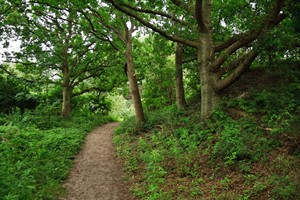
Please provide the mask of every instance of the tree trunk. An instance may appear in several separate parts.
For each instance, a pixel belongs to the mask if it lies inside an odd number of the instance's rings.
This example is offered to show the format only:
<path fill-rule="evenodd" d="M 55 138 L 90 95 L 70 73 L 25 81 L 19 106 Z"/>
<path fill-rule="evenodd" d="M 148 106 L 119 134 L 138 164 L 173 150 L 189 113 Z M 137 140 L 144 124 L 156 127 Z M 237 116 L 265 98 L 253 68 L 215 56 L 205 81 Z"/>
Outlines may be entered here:
<path fill-rule="evenodd" d="M 209 117 L 213 110 L 218 106 L 220 97 L 215 88 L 217 81 L 217 77 L 216 73 L 211 72 L 211 65 L 213 57 L 213 49 L 211 33 L 210 32 L 206 33 L 199 34 L 199 47 L 197 48 L 197 52 L 198 64 L 200 72 L 201 90 L 201 120 L 205 120 L 208 116 Z"/>
<path fill-rule="evenodd" d="M 145 121 L 145 116 L 143 110 L 139 89 L 136 78 L 135 73 L 133 60 L 132 51 L 132 35 L 131 31 L 127 29 L 126 32 L 126 38 L 125 40 L 126 50 L 125 54 L 127 66 L 127 73 L 130 85 L 130 89 L 133 99 L 134 107 L 136 116 L 136 120 L 138 125 L 142 125 Z"/>
<path fill-rule="evenodd" d="M 72 85 L 71 87 L 70 82 L 68 78 L 65 78 L 63 84 L 63 91 L 62 95 L 63 93 L 62 110 L 61 115 L 64 117 L 68 117 L 71 115 L 71 111 L 72 103 L 71 105 L 72 93 Z"/>
<path fill-rule="evenodd" d="M 177 109 L 183 109 L 186 103 L 185 98 L 184 90 L 183 75 L 182 63 L 183 59 L 183 45 L 179 43 L 176 44 L 175 61 L 175 69 L 176 87 L 176 101 Z"/>

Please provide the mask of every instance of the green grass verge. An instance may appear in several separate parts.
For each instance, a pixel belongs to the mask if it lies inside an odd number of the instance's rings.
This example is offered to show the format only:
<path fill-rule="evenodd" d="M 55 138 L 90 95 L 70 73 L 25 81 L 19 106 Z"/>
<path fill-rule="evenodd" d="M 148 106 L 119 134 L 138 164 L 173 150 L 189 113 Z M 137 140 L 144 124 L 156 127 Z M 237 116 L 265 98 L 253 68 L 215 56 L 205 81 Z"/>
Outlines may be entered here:
<path fill-rule="evenodd" d="M 83 141 L 87 133 L 96 126 L 109 122 L 111 118 L 92 115 L 88 117 L 75 116 L 68 119 L 57 117 L 44 118 L 46 117 L 33 113 L 29 113 L 21 114 L 17 112 L 11 115 L 2 116 L 0 128 L 0 199 L 7 200 L 13 200 L 58 199 L 64 192 L 62 184 L 67 177 L 75 155 L 80 149 Z"/>

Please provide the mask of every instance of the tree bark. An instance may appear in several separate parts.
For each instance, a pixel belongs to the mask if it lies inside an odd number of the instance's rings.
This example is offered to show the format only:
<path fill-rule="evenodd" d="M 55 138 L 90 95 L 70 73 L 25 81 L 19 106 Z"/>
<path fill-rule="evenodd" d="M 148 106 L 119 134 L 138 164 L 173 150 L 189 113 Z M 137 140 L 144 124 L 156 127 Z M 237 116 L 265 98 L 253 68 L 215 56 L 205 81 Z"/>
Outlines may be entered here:
<path fill-rule="evenodd" d="M 218 79 L 217 74 L 211 71 L 212 63 L 214 59 L 214 49 L 212 35 L 211 12 L 211 0 L 201 1 L 203 0 L 196 0 L 195 7 L 195 17 L 198 24 L 198 42 L 197 51 L 198 65 L 200 73 L 201 89 L 201 121 L 203 121 L 210 116 L 213 111 L 218 105 L 220 100 L 220 96 L 215 89 L 216 84 Z"/>
<path fill-rule="evenodd" d="M 68 77 L 66 77 L 64 78 L 63 87 L 63 91 L 62 93 L 63 97 L 62 106 L 62 110 L 61 115 L 64 117 L 69 117 L 71 114 L 71 109 L 72 105 L 71 102 L 72 96 L 72 92 L 73 90 Z"/>
<path fill-rule="evenodd" d="M 184 88 L 183 77 L 183 71 L 182 67 L 183 59 L 183 45 L 179 43 L 176 44 L 175 61 L 175 69 L 176 87 L 176 101 L 177 109 L 183 109 L 186 103 L 185 98 Z"/>
<path fill-rule="evenodd" d="M 136 116 L 136 120 L 138 125 L 142 125 L 145 121 L 145 117 L 142 104 L 138 86 L 135 74 L 133 58 L 132 53 L 132 33 L 126 26 L 125 37 L 125 44 L 126 48 L 125 55 L 127 66 L 127 73 L 130 85 L 130 90 L 133 98 L 133 102 Z"/>
<path fill-rule="evenodd" d="M 206 32 L 208 33 L 203 33 L 199 34 L 199 46 L 197 49 L 198 65 L 200 73 L 201 89 L 201 120 L 205 120 L 206 118 L 210 116 L 213 111 L 218 105 L 220 100 L 220 96 L 215 89 L 215 88 L 217 81 L 217 74 L 212 72 L 211 71 L 211 65 L 213 57 L 213 52 L 212 37 L 211 32 Z"/>
<path fill-rule="evenodd" d="M 65 36 L 64 41 L 64 45 L 62 53 L 63 58 L 62 73 L 62 77 L 63 81 L 62 86 L 63 91 L 62 93 L 63 97 L 62 102 L 62 109 L 61 116 L 65 117 L 69 117 L 71 114 L 71 104 L 72 92 L 72 88 L 70 78 L 70 68 L 68 60 L 69 56 L 68 50 L 70 46 L 70 39 L 72 35 L 72 29 L 73 25 L 71 20 L 69 20 L 67 29 L 68 31 L 68 35 Z M 71 19 L 71 15 L 68 15 L 68 19 Z"/>

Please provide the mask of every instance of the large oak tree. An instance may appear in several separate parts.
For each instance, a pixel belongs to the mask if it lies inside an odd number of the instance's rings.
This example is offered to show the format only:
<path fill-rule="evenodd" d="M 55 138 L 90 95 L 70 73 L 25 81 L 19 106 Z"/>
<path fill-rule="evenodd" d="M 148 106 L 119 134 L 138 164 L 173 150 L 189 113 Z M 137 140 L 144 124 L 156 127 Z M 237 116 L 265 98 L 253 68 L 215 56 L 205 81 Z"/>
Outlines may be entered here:
<path fill-rule="evenodd" d="M 52 81 L 61 85 L 62 91 L 62 108 L 61 115 L 66 117 L 71 114 L 72 102 L 72 98 L 94 90 L 101 92 L 105 92 L 108 88 L 103 77 L 112 79 L 115 77 L 109 77 L 112 64 L 116 61 L 116 54 L 108 54 L 107 52 L 114 50 L 109 43 L 108 37 L 104 34 L 99 33 L 97 34 L 90 32 L 89 23 L 78 11 L 78 5 L 70 2 L 53 2 L 49 0 L 47 1 L 17 1 L 7 2 L 5 18 L 5 33 L 0 38 L 7 39 L 11 39 L 13 35 L 22 41 L 21 51 L 13 58 L 13 62 L 23 63 L 24 69 L 28 73 L 53 74 Z M 111 80 L 106 81 L 111 83 Z"/>
<path fill-rule="evenodd" d="M 250 2 L 245 0 L 235 1 L 189 0 L 151 1 L 143 1 L 133 2 L 117 0 L 106 0 L 117 9 L 139 21 L 140 23 L 165 37 L 170 40 L 193 47 L 197 50 L 197 55 L 199 71 L 201 83 L 201 118 L 204 119 L 209 116 L 214 109 L 218 106 L 222 92 L 242 76 L 259 54 L 258 51 L 261 41 L 272 28 L 277 25 L 288 16 L 284 7 L 290 2 L 286 0 L 260 1 L 254 1 Z"/>

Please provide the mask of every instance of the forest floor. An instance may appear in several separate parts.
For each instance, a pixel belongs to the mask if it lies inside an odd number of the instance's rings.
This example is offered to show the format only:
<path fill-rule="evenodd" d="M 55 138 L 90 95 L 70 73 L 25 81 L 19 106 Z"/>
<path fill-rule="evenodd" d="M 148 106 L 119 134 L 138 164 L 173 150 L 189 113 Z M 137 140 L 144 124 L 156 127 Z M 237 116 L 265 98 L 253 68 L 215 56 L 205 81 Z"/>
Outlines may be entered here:
<path fill-rule="evenodd" d="M 129 188 L 122 182 L 123 172 L 121 163 L 115 156 L 115 149 L 112 141 L 114 129 L 118 126 L 118 123 L 110 123 L 95 129 L 87 136 L 81 152 L 76 156 L 74 165 L 66 182 L 64 185 L 67 191 L 67 196 L 61 200 L 105 200 L 132 199 L 129 192 Z"/>

